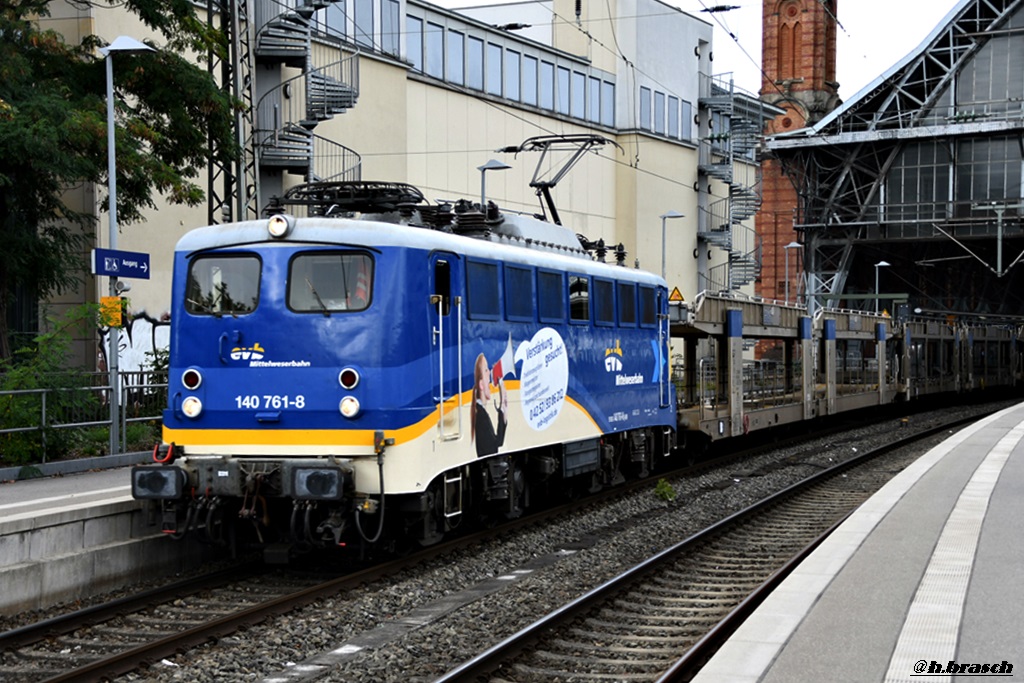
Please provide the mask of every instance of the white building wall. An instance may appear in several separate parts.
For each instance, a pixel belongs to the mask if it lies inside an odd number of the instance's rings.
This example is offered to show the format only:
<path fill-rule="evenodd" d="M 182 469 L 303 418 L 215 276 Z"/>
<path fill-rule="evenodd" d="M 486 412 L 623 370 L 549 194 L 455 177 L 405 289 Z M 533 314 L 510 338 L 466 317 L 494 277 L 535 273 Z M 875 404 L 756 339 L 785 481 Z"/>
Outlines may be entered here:
<path fill-rule="evenodd" d="M 595 133 L 616 142 L 584 157 L 552 192 L 564 225 L 592 240 L 603 238 L 610 248 L 621 242 L 629 255 L 626 262 L 660 274 L 663 241 L 666 247 L 666 279 L 690 301 L 697 293 L 695 249 L 698 206 L 696 125 L 690 120 L 688 134 L 656 134 L 638 120 L 640 87 L 691 103 L 690 118 L 697 112 L 700 67 L 708 68 L 707 50 L 698 58 L 699 46 L 711 44 L 711 24 L 656 0 L 612 0 L 606 3 L 582 3 L 580 23 L 575 23 L 574 0 L 553 0 L 540 3 L 515 3 L 491 8 L 475 7 L 462 14 L 425 3 L 401 3 L 402 50 L 407 50 L 406 17 L 410 13 L 525 55 L 531 54 L 615 86 L 614 126 L 579 118 L 428 77 L 410 68 L 411 54 L 403 58 L 365 53 L 360 57 L 360 91 L 356 107 L 317 126 L 314 132 L 362 154 L 362 179 L 405 182 L 418 186 L 428 199 L 480 198 L 480 173 L 475 169 L 494 157 L 513 168 L 487 174 L 487 196 L 508 210 L 541 213 L 540 200 L 529 186 L 539 155 L 499 153 L 500 148 L 517 145 L 534 136 Z M 153 279 L 133 282 L 132 309 L 158 320 L 169 306 L 171 258 L 176 240 L 189 229 L 206 223 L 206 207 L 182 208 L 160 200 L 143 225 L 123 226 L 118 248 L 150 253 Z M 144 39 L 151 37 L 122 9 L 73 8 L 55 25 L 67 27 L 71 41 L 90 31 L 109 41 L 122 34 Z M 287 173 L 263 188 L 262 201 L 302 179 Z M 533 25 L 534 31 L 497 31 L 491 25 L 516 21 Z M 93 282 L 84 298 L 94 300 L 105 293 L 106 282 Z M 99 246 L 105 246 L 106 212 L 98 206 Z M 687 217 L 668 221 L 663 240 L 660 216 L 671 209 Z M 558 159 L 543 170 L 556 173 Z"/>

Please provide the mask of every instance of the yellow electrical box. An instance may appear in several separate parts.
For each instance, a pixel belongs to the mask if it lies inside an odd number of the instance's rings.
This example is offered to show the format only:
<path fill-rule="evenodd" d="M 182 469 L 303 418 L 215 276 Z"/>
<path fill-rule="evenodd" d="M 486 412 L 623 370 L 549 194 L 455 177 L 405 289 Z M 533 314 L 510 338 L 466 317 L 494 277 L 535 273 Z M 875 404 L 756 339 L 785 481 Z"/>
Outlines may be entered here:
<path fill-rule="evenodd" d="M 116 296 L 105 296 L 100 298 L 100 312 L 101 324 L 108 327 L 114 327 L 118 328 L 122 326 L 122 297 Z"/>

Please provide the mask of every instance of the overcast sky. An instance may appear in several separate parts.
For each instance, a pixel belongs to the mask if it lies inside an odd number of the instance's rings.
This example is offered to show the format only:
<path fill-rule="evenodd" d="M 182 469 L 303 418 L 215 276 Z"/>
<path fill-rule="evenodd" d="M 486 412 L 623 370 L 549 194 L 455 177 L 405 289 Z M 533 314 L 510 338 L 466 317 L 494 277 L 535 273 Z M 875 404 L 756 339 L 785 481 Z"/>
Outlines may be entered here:
<path fill-rule="evenodd" d="M 840 96 L 845 101 L 850 99 L 862 88 L 918 46 L 961 0 L 837 0 L 837 11 L 839 23 L 837 47 L 837 79 L 840 84 Z M 666 0 L 687 12 L 710 21 L 714 27 L 714 67 L 716 73 L 732 72 L 737 86 L 756 94 L 760 88 L 761 30 L 762 0 Z M 739 5 L 739 9 L 710 14 L 700 10 L 721 5 Z M 730 38 L 729 31 L 738 39 Z"/>

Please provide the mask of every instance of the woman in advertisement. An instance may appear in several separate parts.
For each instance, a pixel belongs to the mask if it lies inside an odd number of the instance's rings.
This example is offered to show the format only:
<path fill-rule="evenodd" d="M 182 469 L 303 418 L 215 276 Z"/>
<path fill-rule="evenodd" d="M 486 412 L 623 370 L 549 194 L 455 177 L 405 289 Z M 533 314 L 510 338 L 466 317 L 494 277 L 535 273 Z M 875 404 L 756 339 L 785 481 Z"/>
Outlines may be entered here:
<path fill-rule="evenodd" d="M 491 380 L 492 372 L 482 352 L 477 358 L 474 367 L 474 380 L 473 401 L 471 408 L 472 437 L 475 442 L 478 458 L 496 453 L 503 444 L 507 426 L 507 416 L 508 400 L 503 378 L 498 378 L 499 401 L 497 405 L 497 430 L 488 411 L 488 406 L 492 401 Z"/>

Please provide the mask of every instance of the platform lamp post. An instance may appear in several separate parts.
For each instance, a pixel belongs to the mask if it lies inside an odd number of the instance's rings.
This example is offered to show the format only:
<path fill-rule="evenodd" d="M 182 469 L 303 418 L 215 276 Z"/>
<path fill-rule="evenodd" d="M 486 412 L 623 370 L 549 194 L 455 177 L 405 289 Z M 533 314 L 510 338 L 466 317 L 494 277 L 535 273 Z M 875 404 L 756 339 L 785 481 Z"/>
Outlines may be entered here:
<path fill-rule="evenodd" d="M 785 300 L 787 304 L 790 302 L 790 287 L 789 264 L 789 251 L 792 249 L 802 249 L 803 245 L 796 241 L 792 241 L 792 242 L 784 246 L 785 262 Z"/>
<path fill-rule="evenodd" d="M 506 170 L 512 167 L 498 160 L 492 159 L 477 168 L 481 173 L 481 210 L 486 215 L 487 210 L 486 203 L 486 172 L 490 170 Z"/>
<path fill-rule="evenodd" d="M 666 223 L 667 219 L 678 218 L 685 218 L 684 214 L 672 210 L 671 210 L 660 216 L 661 222 L 661 249 L 662 253 L 661 272 L 661 276 L 664 281 L 666 278 Z"/>
<path fill-rule="evenodd" d="M 115 135 L 113 64 L 113 53 L 138 53 L 155 50 L 133 38 L 125 36 L 119 36 L 108 46 L 99 50 L 105 57 L 107 114 L 108 172 L 108 183 L 109 247 L 112 251 L 117 248 L 118 229 L 117 224 Z M 120 393 L 118 369 L 119 333 L 112 327 L 109 337 L 108 370 L 111 390 L 110 397 L 110 432 L 109 447 L 111 456 L 117 453 L 120 446 Z M 110 276 L 109 293 L 111 297 L 117 297 L 123 288 L 119 286 L 117 276 Z"/>
<path fill-rule="evenodd" d="M 884 267 L 889 267 L 891 264 L 883 260 L 875 264 L 875 313 L 878 314 L 879 312 L 880 287 L 879 286 L 879 268 Z"/>

